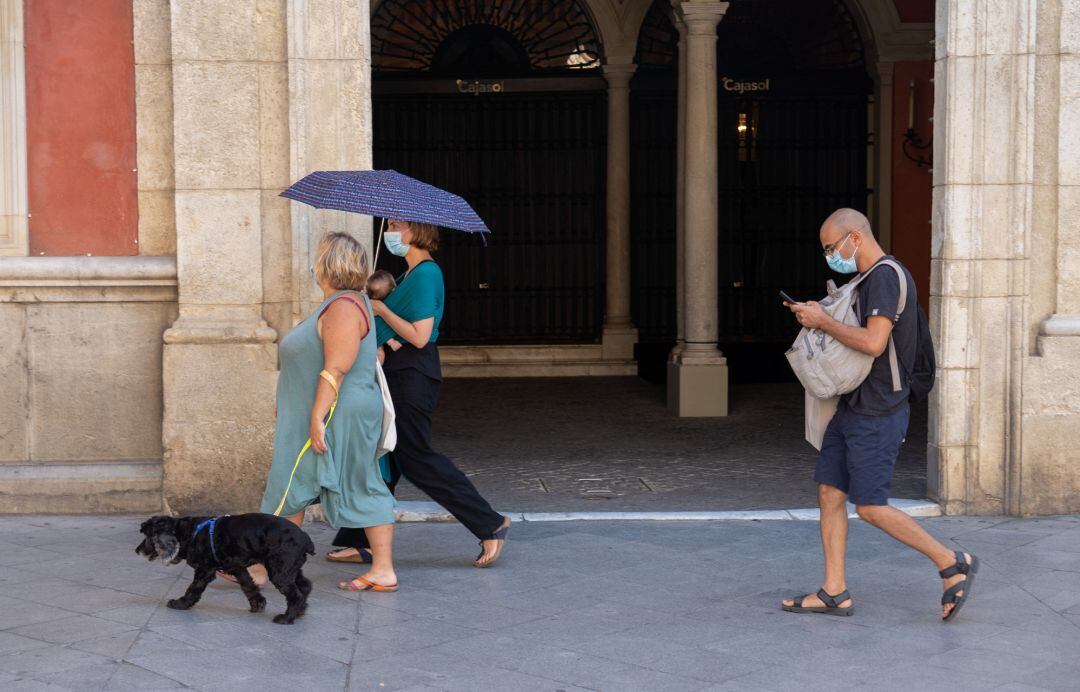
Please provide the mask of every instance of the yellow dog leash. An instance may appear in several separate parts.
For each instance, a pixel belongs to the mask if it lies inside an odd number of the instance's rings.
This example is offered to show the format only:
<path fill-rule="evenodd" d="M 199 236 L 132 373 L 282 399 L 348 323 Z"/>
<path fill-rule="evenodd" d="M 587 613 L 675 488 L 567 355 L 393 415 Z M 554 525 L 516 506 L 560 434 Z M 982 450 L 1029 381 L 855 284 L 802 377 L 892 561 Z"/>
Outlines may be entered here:
<path fill-rule="evenodd" d="M 307 451 L 312 448 L 312 439 L 309 437 L 299 453 L 293 467 L 284 493 L 280 503 L 274 513 L 275 516 L 280 516 L 286 501 L 288 494 L 302 458 Z M 331 420 L 339 398 L 339 387 L 337 381 L 331 373 L 324 369 L 319 373 L 320 377 L 328 382 L 334 390 L 335 396 L 334 400 L 324 421 L 324 426 L 327 426 Z"/>

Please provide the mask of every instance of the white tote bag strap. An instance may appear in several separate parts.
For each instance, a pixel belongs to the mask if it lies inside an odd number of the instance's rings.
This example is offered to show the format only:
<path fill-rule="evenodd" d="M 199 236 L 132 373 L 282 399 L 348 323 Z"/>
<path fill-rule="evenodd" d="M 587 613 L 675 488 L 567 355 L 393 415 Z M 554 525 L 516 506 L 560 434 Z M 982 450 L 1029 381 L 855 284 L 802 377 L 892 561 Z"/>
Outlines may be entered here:
<path fill-rule="evenodd" d="M 381 435 L 377 445 L 377 457 L 381 457 L 382 455 L 395 449 L 397 437 L 396 432 L 396 414 L 382 365 L 376 359 L 376 380 L 380 389 L 383 406 L 383 418 Z"/>

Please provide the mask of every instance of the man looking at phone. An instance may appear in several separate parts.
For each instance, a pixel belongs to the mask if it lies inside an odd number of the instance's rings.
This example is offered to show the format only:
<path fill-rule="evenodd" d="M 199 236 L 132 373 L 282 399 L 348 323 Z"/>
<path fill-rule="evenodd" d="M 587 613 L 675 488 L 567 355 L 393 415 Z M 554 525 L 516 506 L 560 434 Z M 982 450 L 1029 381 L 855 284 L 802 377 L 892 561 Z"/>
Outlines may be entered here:
<path fill-rule="evenodd" d="M 907 515 L 887 504 L 895 462 L 909 423 L 909 388 L 906 375 L 916 357 L 917 333 L 916 286 L 905 267 L 907 290 L 905 310 L 896 315 L 900 293 L 899 275 L 890 267 L 871 272 L 858 287 L 860 327 L 848 326 L 828 315 L 816 302 L 786 303 L 802 326 L 822 330 L 845 345 L 875 357 L 869 376 L 857 389 L 843 397 L 825 433 L 814 477 L 819 487 L 820 525 L 826 572 L 819 592 L 783 600 L 782 608 L 788 612 L 852 615 L 854 605 L 846 586 L 845 561 L 848 522 L 846 501 L 854 502 L 859 517 L 934 561 L 944 582 L 941 617 L 950 621 L 966 600 L 979 561 L 969 554 L 950 551 Z M 876 241 L 865 215 L 851 209 L 839 209 L 827 218 L 818 232 L 825 259 L 832 270 L 845 274 L 868 273 L 887 256 Z M 900 389 L 895 391 L 887 350 L 892 335 L 902 375 Z"/>

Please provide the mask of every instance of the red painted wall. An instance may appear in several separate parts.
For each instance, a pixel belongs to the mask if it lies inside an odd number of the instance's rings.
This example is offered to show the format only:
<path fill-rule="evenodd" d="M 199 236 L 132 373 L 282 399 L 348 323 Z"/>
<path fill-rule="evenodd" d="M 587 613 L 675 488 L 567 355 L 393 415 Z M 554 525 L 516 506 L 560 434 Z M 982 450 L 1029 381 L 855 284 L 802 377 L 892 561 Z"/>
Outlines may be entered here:
<path fill-rule="evenodd" d="M 138 252 L 135 109 L 132 0 L 25 0 L 25 16 L 29 225 L 31 255 L 132 255 Z"/>
<path fill-rule="evenodd" d="M 916 85 L 915 129 L 925 143 L 931 140 L 933 129 L 929 119 L 933 113 L 933 64 L 929 61 L 895 63 L 894 78 L 894 94 L 892 172 L 892 252 L 911 272 L 916 283 L 920 304 L 927 310 L 928 303 L 930 276 L 932 177 L 927 166 L 918 166 L 906 157 L 902 151 L 903 137 L 908 128 L 909 108 L 909 85 L 913 80 Z M 930 148 L 920 152 L 930 158 Z"/>
<path fill-rule="evenodd" d="M 902 22 L 913 22 L 928 23 L 934 21 L 934 13 L 935 5 L 934 0 L 894 0 L 900 18 Z"/>

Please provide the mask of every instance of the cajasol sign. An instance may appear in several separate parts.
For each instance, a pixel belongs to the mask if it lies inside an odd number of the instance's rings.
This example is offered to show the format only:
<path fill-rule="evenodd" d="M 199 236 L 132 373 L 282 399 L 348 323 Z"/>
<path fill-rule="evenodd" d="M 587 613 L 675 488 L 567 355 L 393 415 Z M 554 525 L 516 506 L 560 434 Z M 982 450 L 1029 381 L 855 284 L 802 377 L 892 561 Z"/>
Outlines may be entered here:
<path fill-rule="evenodd" d="M 467 80 L 457 79 L 455 82 L 458 92 L 464 94 L 470 94 L 477 96 L 484 94 L 498 94 L 504 92 L 504 83 L 500 81 L 493 81 Z"/>
<path fill-rule="evenodd" d="M 770 91 L 770 79 L 758 80 L 745 80 L 721 77 L 721 85 L 725 91 L 741 94 L 752 92 Z"/>

